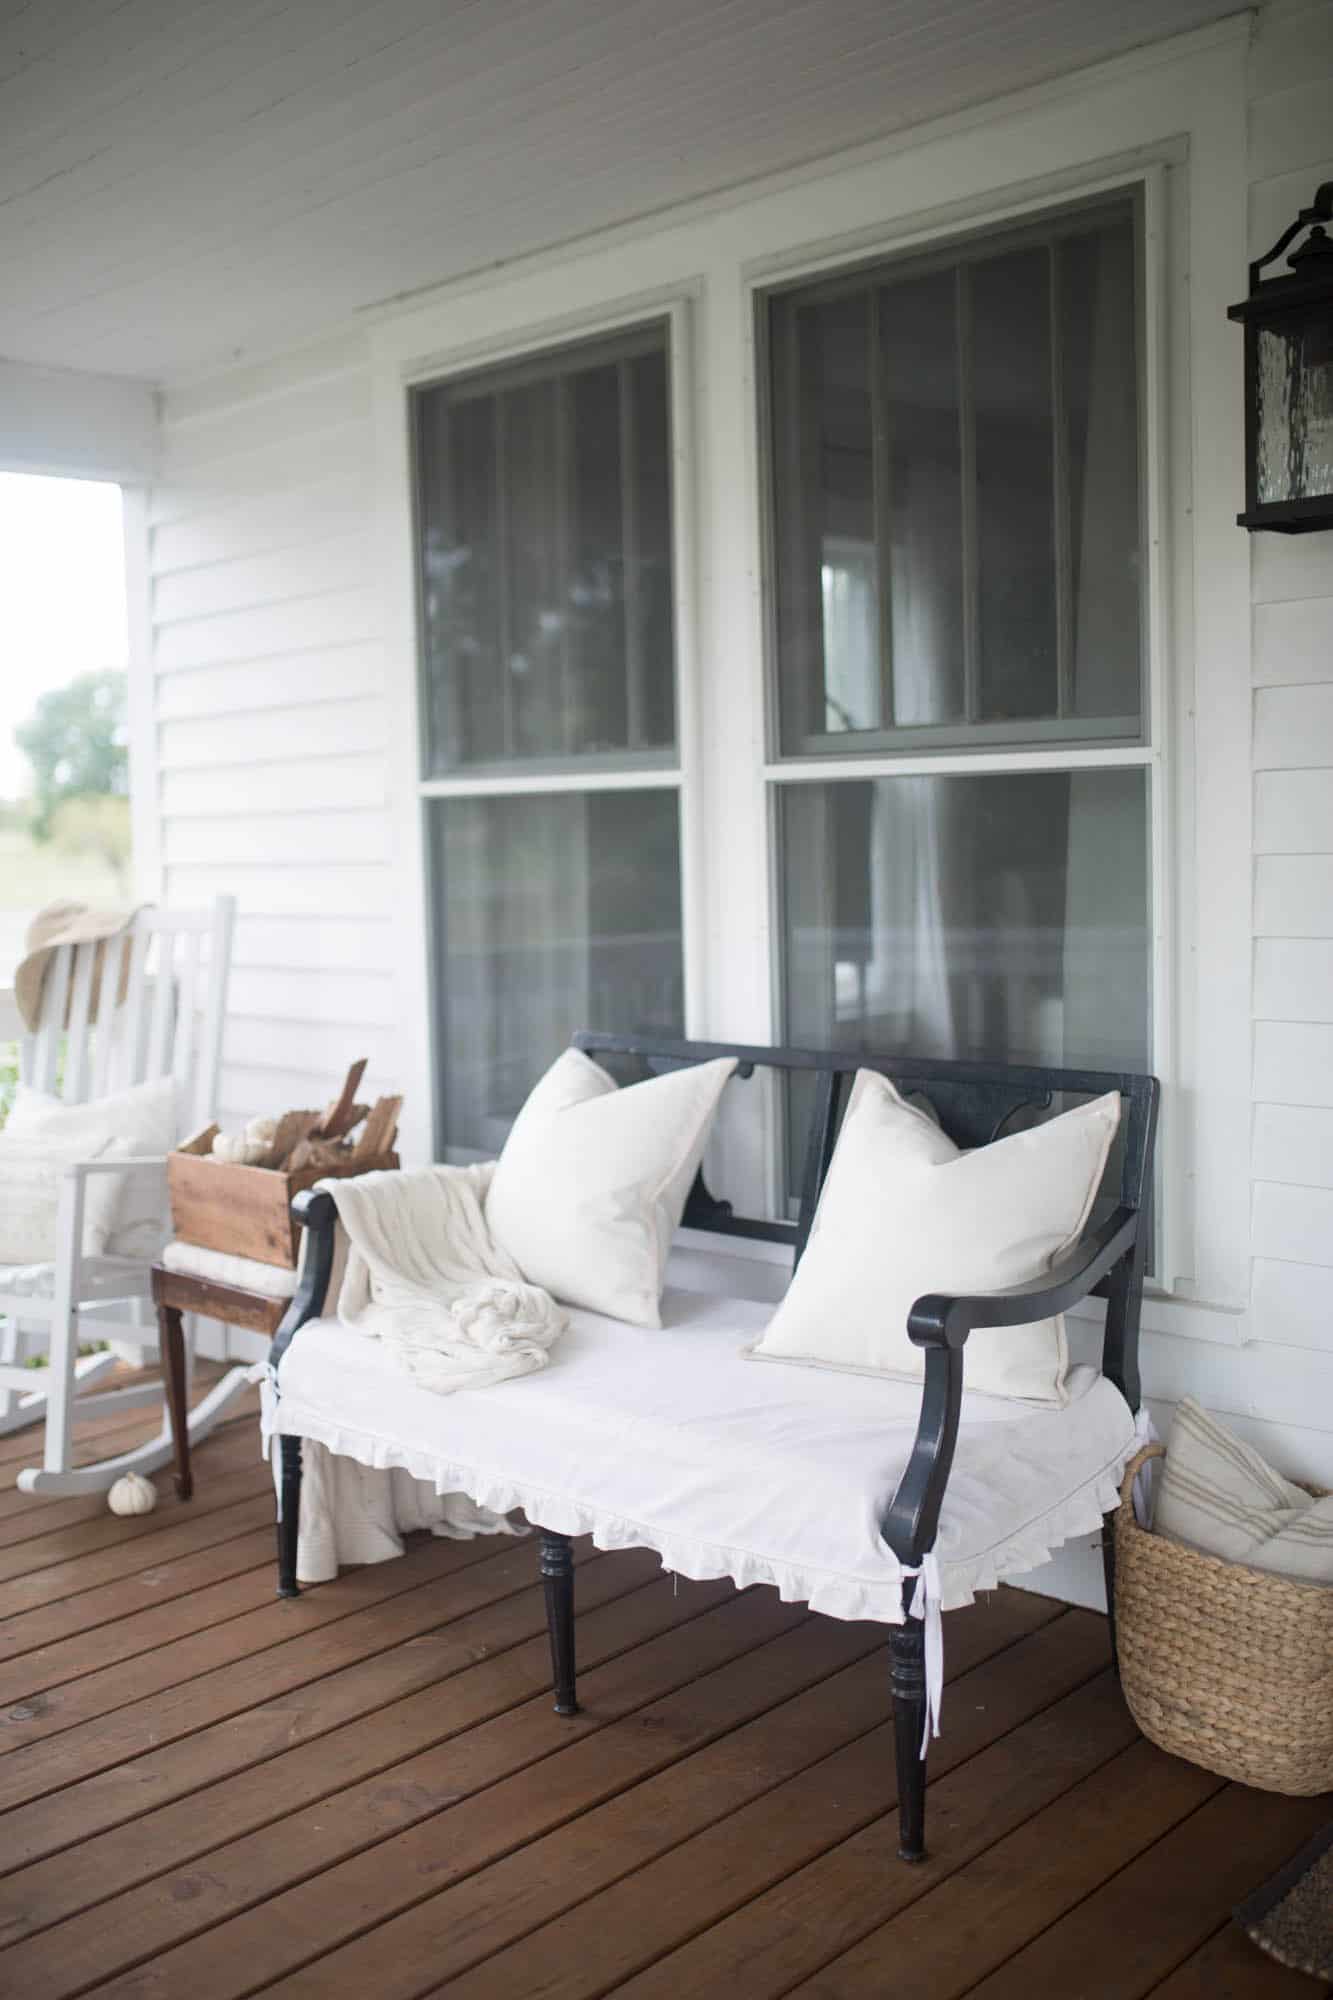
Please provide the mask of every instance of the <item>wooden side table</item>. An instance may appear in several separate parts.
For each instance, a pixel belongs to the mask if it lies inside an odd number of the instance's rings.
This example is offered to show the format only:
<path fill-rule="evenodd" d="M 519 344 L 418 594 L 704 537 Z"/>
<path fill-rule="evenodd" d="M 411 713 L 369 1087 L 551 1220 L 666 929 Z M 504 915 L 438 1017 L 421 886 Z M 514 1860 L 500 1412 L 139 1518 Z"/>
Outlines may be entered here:
<path fill-rule="evenodd" d="M 291 1303 L 289 1299 L 237 1288 L 155 1264 L 152 1269 L 152 1292 L 157 1314 L 165 1378 L 167 1407 L 175 1459 L 174 1481 L 178 1496 L 184 1501 L 192 1497 L 191 1426 L 188 1398 L 186 1355 L 182 1315 L 191 1312 L 272 1337 Z M 238 1367 L 206 1399 L 212 1405 L 225 1385 L 234 1394 L 243 1385 L 248 1371 Z"/>

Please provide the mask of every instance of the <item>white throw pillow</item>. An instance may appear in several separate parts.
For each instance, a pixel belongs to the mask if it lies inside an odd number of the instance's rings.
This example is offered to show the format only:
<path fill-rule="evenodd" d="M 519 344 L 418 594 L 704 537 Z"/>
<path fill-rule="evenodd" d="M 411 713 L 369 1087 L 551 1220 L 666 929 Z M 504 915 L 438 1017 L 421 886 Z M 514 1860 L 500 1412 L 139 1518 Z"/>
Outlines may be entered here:
<path fill-rule="evenodd" d="M 1333 1497 L 1316 1500 L 1310 1493 L 1282 1478 L 1264 1458 L 1188 1397 L 1179 1406 L 1173 1421 L 1154 1511 L 1154 1531 L 1225 1560 L 1300 1580 L 1333 1584 Z"/>
<path fill-rule="evenodd" d="M 0 1265 L 31 1265 L 55 1262 L 58 1247 L 57 1230 L 59 1198 L 67 1164 L 117 1154 L 121 1149 L 105 1143 L 93 1154 L 78 1147 L 63 1149 L 49 1145 L 25 1151 L 19 1144 L 0 1148 Z M 104 1251 L 116 1196 L 118 1175 L 90 1175 L 85 1184 L 82 1254 L 95 1257 Z"/>
<path fill-rule="evenodd" d="M 0 1137 L 0 1160 L 9 1152 L 47 1153 L 62 1160 L 91 1160 L 107 1155 L 131 1157 L 164 1155 L 171 1149 L 176 1137 L 176 1091 L 171 1077 L 143 1083 L 101 1098 L 74 1104 L 21 1084 Z M 142 1255 L 149 1234 L 157 1246 L 163 1239 L 164 1180 L 160 1172 L 90 1176 L 86 1196 L 84 1245 L 86 1254 Z M 101 1239 L 94 1242 L 94 1217 Z"/>
<path fill-rule="evenodd" d="M 492 1236 L 530 1283 L 545 1287 L 556 1299 L 641 1326 L 658 1327 L 666 1259 L 702 1154 L 718 1100 L 736 1062 L 727 1058 L 678 1070 L 622 1088 L 583 1052 L 568 1049 L 538 1081 L 520 1111 L 495 1169 L 484 1212 Z"/>
<path fill-rule="evenodd" d="M 1079 1237 L 1089 1215 L 1121 1113 L 1115 1092 L 1022 1133 L 962 1152 L 935 1123 L 909 1103 L 879 1074 L 861 1069 L 856 1079 L 804 1255 L 775 1317 L 751 1352 L 758 1359 L 796 1361 L 920 1380 L 925 1354 L 910 1341 L 905 1324 L 912 1305 L 926 1293 L 975 1294 L 1038 1280 Z M 1062 1317 L 1020 1327 L 979 1330 L 966 1343 L 964 1370 L 967 1389 L 1062 1406 L 1068 1358 Z"/>

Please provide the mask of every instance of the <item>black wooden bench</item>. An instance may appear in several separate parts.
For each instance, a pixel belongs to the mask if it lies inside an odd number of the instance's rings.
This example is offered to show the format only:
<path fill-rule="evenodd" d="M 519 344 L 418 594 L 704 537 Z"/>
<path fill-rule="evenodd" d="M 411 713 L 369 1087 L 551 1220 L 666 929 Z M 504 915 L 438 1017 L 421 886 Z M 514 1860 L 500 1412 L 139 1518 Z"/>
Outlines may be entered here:
<path fill-rule="evenodd" d="M 786 1244 L 798 1260 L 809 1235 L 851 1079 L 858 1068 L 877 1070 L 904 1092 L 928 1098 L 945 1132 L 962 1148 L 984 1145 L 1064 1102 L 1117 1092 L 1122 1100 L 1119 1188 L 1114 1208 L 1038 1284 L 972 1297 L 929 1294 L 917 1300 L 908 1317 L 909 1338 L 925 1351 L 924 1380 L 915 1439 L 905 1470 L 881 1517 L 880 1534 L 904 1568 L 916 1570 L 933 1547 L 957 1440 L 968 1339 L 991 1328 L 1028 1324 L 1061 1313 L 1091 1295 L 1107 1300 L 1101 1369 L 1136 1413 L 1139 1406 L 1138 1334 L 1148 1232 L 1158 1085 L 1152 1076 L 662 1039 L 628 1034 L 580 1032 L 573 1044 L 590 1055 L 636 1066 L 644 1074 L 720 1058 L 736 1058 L 742 1079 L 760 1068 L 813 1079 L 813 1108 L 804 1146 L 799 1212 L 794 1221 L 740 1216 L 697 1178 L 684 1214 L 685 1225 L 722 1236 Z M 923 1622 L 907 1615 L 889 1631 L 902 1858 L 913 1862 L 924 1857 L 925 1760 L 921 1753 L 926 1695 Z M 569 1538 L 534 1523 L 539 1532 L 539 1566 L 546 1590 L 557 1712 L 575 1713 L 573 1570 Z M 275 1371 L 298 1328 L 321 1314 L 333 1260 L 336 1211 L 331 1196 L 314 1192 L 297 1197 L 296 1209 L 311 1234 L 300 1287 L 274 1339 L 269 1360 Z M 294 1595 L 300 1489 L 301 1440 L 282 1437 L 279 1593 Z M 1113 1540 L 1102 1535 L 1109 1611 L 1114 1609 Z M 904 1613 L 913 1586 L 904 1584 Z"/>

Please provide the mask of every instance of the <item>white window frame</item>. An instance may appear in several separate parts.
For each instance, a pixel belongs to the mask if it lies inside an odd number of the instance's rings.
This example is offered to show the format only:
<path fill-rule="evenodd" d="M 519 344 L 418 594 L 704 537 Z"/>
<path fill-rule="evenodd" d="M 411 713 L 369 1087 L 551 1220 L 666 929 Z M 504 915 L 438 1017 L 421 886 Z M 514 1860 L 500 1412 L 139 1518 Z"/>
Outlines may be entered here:
<path fill-rule="evenodd" d="M 423 823 L 425 800 L 448 790 L 593 789 L 597 776 L 421 780 L 416 688 L 415 580 L 407 406 L 410 387 L 655 317 L 671 317 L 673 512 L 677 562 L 679 771 L 612 775 L 614 784 L 672 783 L 680 787 L 687 1032 L 766 1042 L 778 1031 L 772 803 L 777 784 L 877 770 L 873 755 L 785 764 L 769 756 L 755 294 L 777 282 L 996 223 L 1133 182 L 1144 184 L 1149 696 L 1153 739 L 1143 749 L 966 753 L 960 768 L 1068 769 L 1074 762 L 1147 764 L 1153 771 L 1154 1059 L 1163 1078 L 1161 1280 L 1166 1295 L 1144 1320 L 1162 1330 L 1234 1343 L 1249 1285 L 1251 840 L 1249 572 L 1233 518 L 1244 475 L 1240 353 L 1224 314 L 1245 265 L 1245 23 L 1233 19 L 819 164 L 446 287 L 372 328 L 397 848 L 400 1018 L 413 1154 L 427 1157 L 431 1067 Z M 773 1201 L 777 1158 L 773 1134 L 722 1132 L 724 1191 L 745 1203 Z M 950 769 L 953 753 L 885 759 L 892 771 Z"/>
<path fill-rule="evenodd" d="M 773 496 L 763 489 L 756 496 L 763 532 L 762 561 L 767 703 L 765 781 L 769 789 L 771 1010 L 779 1031 L 782 1017 L 781 876 L 777 822 L 780 788 L 798 784 L 890 777 L 1068 772 L 1091 769 L 1137 769 L 1146 773 L 1150 878 L 1150 1064 L 1173 1099 L 1175 1027 L 1180 998 L 1173 945 L 1176 933 L 1172 902 L 1175 845 L 1170 830 L 1178 815 L 1172 721 L 1166 691 L 1176 681 L 1168 612 L 1171 543 L 1166 504 L 1168 458 L 1160 432 L 1166 394 L 1168 191 L 1166 162 L 1160 159 L 1079 184 L 1076 195 L 1022 201 L 988 213 L 985 226 L 998 232 L 1058 207 L 1065 212 L 1102 195 L 1142 191 L 1140 426 L 1143 535 L 1147 572 L 1142 611 L 1145 742 L 1135 745 L 999 746 L 854 751 L 841 755 L 781 752 L 771 536 L 767 523 Z M 746 289 L 759 440 L 758 471 L 765 487 L 770 478 L 763 433 L 769 359 L 761 319 L 773 289 L 916 249 L 947 249 L 949 233 L 975 242 L 976 225 L 892 235 L 868 249 L 860 239 L 854 257 L 823 249 L 817 257 L 775 258 L 747 275 Z M 1157 1163 L 1156 1265 L 1161 1273 L 1181 1270 L 1191 1254 L 1173 1148 L 1179 1121 L 1174 1115 L 1162 1120 Z M 774 1213 L 782 1197 L 782 1161 L 775 1137 L 766 1203 Z"/>
<path fill-rule="evenodd" d="M 409 784 L 415 799 L 417 832 L 407 870 L 415 923 L 428 944 L 425 988 L 418 1001 L 426 1031 L 409 1042 L 421 1106 L 404 1139 L 440 1158 L 453 1152 L 434 1128 L 437 1023 L 430 988 L 438 917 L 425 890 L 429 805 L 436 800 L 653 790 L 673 792 L 678 802 L 681 881 L 682 968 L 686 1033 L 699 1033 L 701 1016 L 698 894 L 702 856 L 698 770 L 694 496 L 697 485 L 691 447 L 694 391 L 690 355 L 690 295 L 683 291 L 614 311 L 559 318 L 479 349 L 471 341 L 418 357 L 402 371 L 396 387 L 403 402 L 413 585 L 409 640 L 414 677 L 409 700 L 397 676 L 399 720 L 393 738 L 400 754 L 406 724 L 414 766 L 410 781 L 399 753 L 397 785 Z M 666 326 L 672 539 L 676 744 L 674 758 L 613 769 L 600 764 L 529 772 L 516 762 L 508 769 L 426 776 L 424 725 L 420 695 L 415 481 L 414 392 L 526 358 L 535 359 L 585 341 L 652 324 Z"/>

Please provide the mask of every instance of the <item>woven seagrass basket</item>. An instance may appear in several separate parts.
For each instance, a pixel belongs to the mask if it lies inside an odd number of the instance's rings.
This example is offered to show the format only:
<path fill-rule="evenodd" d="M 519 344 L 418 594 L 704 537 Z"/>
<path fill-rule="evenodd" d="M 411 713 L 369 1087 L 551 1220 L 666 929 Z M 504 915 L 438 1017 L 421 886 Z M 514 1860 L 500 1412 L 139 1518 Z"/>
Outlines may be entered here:
<path fill-rule="evenodd" d="M 1127 1466 L 1116 1516 L 1116 1623 L 1121 1683 L 1126 1701 L 1142 1733 L 1164 1750 L 1231 1779 L 1265 1790 L 1306 1796 L 1333 1789 L 1333 1586 L 1293 1580 L 1219 1559 L 1143 1529 L 1135 1519 L 1131 1496 L 1134 1477 L 1148 1459 L 1165 1454 L 1160 1444 L 1149 1444 Z"/>

